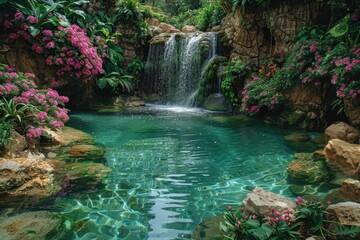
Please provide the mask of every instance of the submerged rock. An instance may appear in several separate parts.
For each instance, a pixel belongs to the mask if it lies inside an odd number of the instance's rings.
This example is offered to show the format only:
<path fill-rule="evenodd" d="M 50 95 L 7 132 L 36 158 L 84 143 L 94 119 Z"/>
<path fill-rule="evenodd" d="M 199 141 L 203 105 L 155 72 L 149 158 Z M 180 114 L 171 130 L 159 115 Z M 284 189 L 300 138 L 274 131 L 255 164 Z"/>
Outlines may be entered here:
<path fill-rule="evenodd" d="M 102 157 L 105 153 L 105 149 L 98 147 L 94 145 L 76 145 L 72 147 L 71 147 L 69 151 L 69 154 L 74 157 Z"/>
<path fill-rule="evenodd" d="M 193 240 L 220 240 L 222 239 L 220 234 L 221 234 L 219 226 L 221 221 L 223 221 L 223 217 L 221 216 L 217 216 L 213 217 L 205 218 L 200 224 L 196 226 L 192 233 L 191 238 Z"/>
<path fill-rule="evenodd" d="M 354 177 L 355 179 L 359 179 L 360 175 L 360 144 L 352 144 L 339 139 L 333 139 L 329 141 L 324 150 L 326 156 L 330 164 L 329 166 L 334 165 L 341 168 L 346 175 L 350 177 Z"/>
<path fill-rule="evenodd" d="M 296 206 L 294 202 L 289 199 L 276 194 L 265 190 L 257 186 L 252 192 L 247 195 L 243 202 L 245 210 L 251 213 L 262 216 L 267 215 L 272 212 L 272 208 L 280 212 L 284 212 L 287 210 L 294 210 Z"/>
<path fill-rule="evenodd" d="M 312 152 L 321 148 L 321 144 L 319 144 L 308 135 L 310 134 L 303 132 L 295 132 L 284 137 L 284 139 L 285 145 L 294 150 L 298 152 Z"/>
<path fill-rule="evenodd" d="M 36 212 L 32 212 L 24 213 L 17 215 L 9 217 L 0 217 L 0 239 L 13 240 L 55 240 L 60 239 L 65 236 L 68 231 L 72 229 L 72 223 L 68 220 L 61 216 L 61 215 L 45 211 L 40 211 Z"/>
<path fill-rule="evenodd" d="M 359 143 L 360 135 L 360 131 L 354 127 L 350 125 L 343 122 L 336 122 L 328 127 L 325 131 L 325 134 L 328 139 L 328 140 L 335 139 L 340 139 L 347 142 L 352 143 Z"/>
<path fill-rule="evenodd" d="M 312 153 L 307 154 L 299 154 L 295 155 L 295 160 L 289 163 L 287 169 L 288 173 L 288 177 L 293 181 L 299 183 L 309 183 L 324 182 L 330 179 L 325 161 L 314 161 Z"/>

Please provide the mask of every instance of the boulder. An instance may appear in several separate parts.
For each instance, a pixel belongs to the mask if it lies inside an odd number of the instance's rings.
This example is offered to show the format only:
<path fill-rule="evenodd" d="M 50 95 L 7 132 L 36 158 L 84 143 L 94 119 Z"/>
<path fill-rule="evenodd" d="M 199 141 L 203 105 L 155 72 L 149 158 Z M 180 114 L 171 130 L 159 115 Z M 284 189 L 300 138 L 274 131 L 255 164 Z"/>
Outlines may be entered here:
<path fill-rule="evenodd" d="M 54 143 L 58 145 L 63 146 L 77 144 L 81 143 L 85 144 L 94 144 L 95 142 L 94 138 L 91 135 L 79 130 L 69 127 L 63 127 L 62 129 L 55 131 L 50 129 L 46 129 L 46 133 L 52 137 Z"/>
<path fill-rule="evenodd" d="M 157 19 L 153 18 L 149 18 L 145 20 L 147 21 L 146 22 L 151 25 L 154 26 L 159 26 L 161 22 Z"/>
<path fill-rule="evenodd" d="M 296 206 L 294 202 L 289 199 L 258 187 L 256 187 L 252 192 L 247 195 L 243 202 L 245 210 L 251 213 L 262 216 L 270 214 L 272 212 L 272 208 L 282 213 L 288 210 L 294 210 Z"/>
<path fill-rule="evenodd" d="M 326 158 L 328 159 L 329 164 L 338 167 L 340 167 L 347 176 L 352 177 L 359 180 L 360 164 L 360 144 L 352 144 L 339 139 L 333 139 L 329 141 L 324 150 Z"/>
<path fill-rule="evenodd" d="M 289 163 L 287 168 L 288 176 L 292 181 L 304 183 L 309 183 L 324 182 L 329 179 L 329 175 L 327 169 L 326 163 L 323 161 L 313 161 L 313 154 L 309 153 L 310 154 L 299 154 L 295 155 L 295 159 Z"/>
<path fill-rule="evenodd" d="M 74 157 L 101 157 L 105 154 L 105 150 L 102 148 L 98 147 L 94 145 L 76 145 L 72 147 L 71 147 L 69 151 L 69 154 Z"/>
<path fill-rule="evenodd" d="M 357 127 L 359 130 L 360 128 L 360 102 L 358 101 L 353 101 L 349 99 L 344 99 L 345 110 L 345 114 L 351 125 Z"/>
<path fill-rule="evenodd" d="M 198 31 L 195 26 L 189 25 L 185 25 L 181 30 L 181 32 L 188 33 L 193 33 Z"/>
<path fill-rule="evenodd" d="M 29 143 L 27 141 L 25 137 L 21 135 L 17 132 L 15 130 L 11 130 L 9 139 L 5 145 L 4 148 L 2 156 L 10 158 L 19 157 L 20 157 L 26 148 L 28 148 Z"/>
<path fill-rule="evenodd" d="M 219 93 L 217 93 L 209 96 L 205 101 L 204 106 L 205 104 L 205 109 L 212 111 L 229 111 L 231 110 L 231 106 L 229 102 L 225 97 L 225 96 Z"/>
<path fill-rule="evenodd" d="M 170 29 L 166 32 L 169 33 L 180 33 L 182 32 L 178 29 L 172 28 L 174 29 Z"/>
<path fill-rule="evenodd" d="M 155 26 L 151 26 L 149 29 L 149 30 L 151 34 L 151 36 L 156 36 L 165 32 L 160 28 Z"/>
<path fill-rule="evenodd" d="M 325 131 L 325 134 L 328 140 L 333 139 L 340 139 L 347 142 L 352 143 L 359 143 L 360 135 L 360 131 L 354 127 L 350 125 L 343 122 L 336 122 L 328 127 Z"/>
<path fill-rule="evenodd" d="M 344 202 L 336 204 L 330 205 L 327 209 L 328 212 L 334 214 L 341 224 L 351 226 L 360 226 L 360 204 L 352 202 Z"/>
<path fill-rule="evenodd" d="M 72 227 L 72 223 L 68 220 L 58 214 L 53 213 L 45 211 L 39 211 L 35 212 L 29 212 L 9 217 L 0 217 L 0 239 L 13 240 L 35 240 L 62 239 L 66 234 Z"/>
<path fill-rule="evenodd" d="M 349 178 L 344 180 L 340 189 L 341 193 L 345 195 L 354 202 L 360 203 L 360 181 Z"/>
<path fill-rule="evenodd" d="M 54 169 L 45 161 L 43 159 L 35 158 L 27 159 L 29 158 L 20 158 L 10 159 L 0 158 L 0 193 L 8 196 L 17 197 L 28 197 L 43 198 L 48 197 L 56 193 L 59 189 L 54 183 L 54 177 L 53 173 Z"/>
<path fill-rule="evenodd" d="M 165 33 L 160 34 L 156 36 L 151 39 L 150 44 L 165 44 L 167 42 L 171 35 L 171 33 L 169 33 L 165 32 Z"/>
<path fill-rule="evenodd" d="M 164 32 L 167 32 L 172 29 L 175 29 L 175 27 L 169 24 L 164 23 L 160 23 L 157 27 L 161 28 Z"/>

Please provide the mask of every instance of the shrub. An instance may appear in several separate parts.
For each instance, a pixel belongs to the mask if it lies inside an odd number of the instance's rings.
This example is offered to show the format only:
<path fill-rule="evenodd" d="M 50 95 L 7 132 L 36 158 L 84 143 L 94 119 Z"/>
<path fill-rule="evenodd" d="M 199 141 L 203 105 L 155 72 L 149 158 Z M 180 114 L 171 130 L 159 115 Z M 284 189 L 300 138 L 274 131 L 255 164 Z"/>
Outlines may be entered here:
<path fill-rule="evenodd" d="M 273 240 L 277 239 L 281 240 L 304 239 L 310 236 L 316 235 L 320 235 L 325 239 L 358 239 L 360 231 L 360 227 L 346 227 L 340 224 L 338 221 L 332 220 L 327 210 L 330 202 L 324 204 L 317 201 L 305 201 L 299 196 L 296 201 L 297 207 L 295 212 L 288 210 L 281 212 L 271 209 L 271 212 L 265 216 L 259 216 L 246 212 L 243 207 L 238 208 L 235 212 L 230 205 L 224 215 L 224 222 L 220 224 L 221 230 L 223 235 L 223 239 L 229 239 L 238 240 L 242 239 L 257 240 Z"/>
<path fill-rule="evenodd" d="M 29 138 L 37 138 L 44 133 L 44 127 L 49 127 L 55 129 L 63 127 L 65 122 L 69 118 L 67 114 L 68 110 L 63 105 L 68 102 L 68 98 L 64 96 L 60 96 L 56 91 L 50 88 L 46 89 L 38 89 L 33 79 L 35 76 L 30 73 L 25 73 L 17 72 L 12 68 L 6 65 L 0 64 L 0 95 L 3 97 L 0 100 L 0 114 L 2 118 L 2 122 L 7 122 L 11 124 L 15 130 Z"/>

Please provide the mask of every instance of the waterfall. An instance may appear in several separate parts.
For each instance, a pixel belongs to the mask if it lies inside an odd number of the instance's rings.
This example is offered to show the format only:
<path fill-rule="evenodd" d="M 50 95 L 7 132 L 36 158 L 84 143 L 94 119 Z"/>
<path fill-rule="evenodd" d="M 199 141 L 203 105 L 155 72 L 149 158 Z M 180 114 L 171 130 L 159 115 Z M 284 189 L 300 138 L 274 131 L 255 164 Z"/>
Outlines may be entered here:
<path fill-rule="evenodd" d="M 193 33 L 189 34 L 172 34 L 164 44 L 151 44 L 145 69 L 144 91 L 148 94 L 159 94 L 164 102 L 179 105 L 191 105 L 191 98 L 195 96 L 201 79 L 203 74 L 203 70 L 211 59 L 216 56 L 217 40 L 216 33 Z"/>

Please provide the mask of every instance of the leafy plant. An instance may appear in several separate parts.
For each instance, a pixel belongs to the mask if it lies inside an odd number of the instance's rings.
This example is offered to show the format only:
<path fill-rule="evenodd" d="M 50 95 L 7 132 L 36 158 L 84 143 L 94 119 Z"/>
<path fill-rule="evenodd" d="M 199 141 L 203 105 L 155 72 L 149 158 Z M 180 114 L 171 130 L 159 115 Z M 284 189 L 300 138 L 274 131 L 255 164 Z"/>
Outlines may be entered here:
<path fill-rule="evenodd" d="M 6 122 L 1 122 L 0 125 L 0 151 L 4 149 L 4 147 L 8 141 L 10 137 L 12 126 L 10 123 Z"/>
<path fill-rule="evenodd" d="M 21 134 L 25 135 L 29 138 L 37 138 L 44 133 L 44 127 L 49 127 L 55 129 L 63 127 L 65 122 L 69 118 L 67 114 L 68 110 L 63 105 L 68 102 L 68 98 L 64 96 L 60 96 L 56 91 L 50 88 L 46 89 L 38 89 L 33 79 L 35 74 L 18 72 L 6 65 L 0 64 L 0 94 L 4 97 L 0 101 L 0 112 L 1 122 L 6 122 L 12 125 L 15 130 Z"/>
<path fill-rule="evenodd" d="M 223 239 L 244 240 L 242 239 L 251 240 L 283 239 L 284 240 L 299 239 L 300 234 L 294 230 L 299 225 L 290 223 L 290 210 L 283 214 L 273 210 L 269 217 L 262 217 L 247 213 L 244 208 L 240 208 L 234 213 L 231 207 L 228 207 L 228 211 L 224 215 L 225 223 L 221 223 L 220 227 L 223 233 Z"/>
<path fill-rule="evenodd" d="M 249 67 L 246 64 L 240 60 L 235 60 L 237 61 L 230 62 L 224 69 L 222 74 L 221 89 L 223 94 L 231 101 L 233 105 L 238 105 L 240 100 L 239 99 L 237 91 L 235 84 L 236 81 L 244 81 L 245 78 L 249 75 L 250 71 Z"/>
<path fill-rule="evenodd" d="M 121 86 L 121 88 L 124 92 L 125 88 L 129 93 L 131 91 L 133 87 L 131 83 L 132 76 L 126 75 L 121 75 L 121 74 L 117 72 L 113 72 L 108 74 L 107 74 L 99 79 L 97 81 L 97 86 L 101 89 L 105 89 L 103 88 L 110 87 L 115 93 Z"/>
<path fill-rule="evenodd" d="M 31 113 L 34 109 L 34 107 L 30 104 L 18 103 L 13 100 L 15 99 L 6 100 L 8 99 L 3 98 L 0 102 L 0 110 L 1 122 L 10 122 L 14 124 L 18 124 L 17 123 L 21 124 L 24 119 L 28 117 L 33 117 L 33 115 L 28 113 Z"/>

